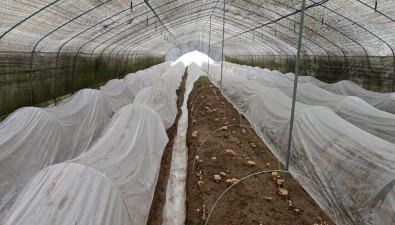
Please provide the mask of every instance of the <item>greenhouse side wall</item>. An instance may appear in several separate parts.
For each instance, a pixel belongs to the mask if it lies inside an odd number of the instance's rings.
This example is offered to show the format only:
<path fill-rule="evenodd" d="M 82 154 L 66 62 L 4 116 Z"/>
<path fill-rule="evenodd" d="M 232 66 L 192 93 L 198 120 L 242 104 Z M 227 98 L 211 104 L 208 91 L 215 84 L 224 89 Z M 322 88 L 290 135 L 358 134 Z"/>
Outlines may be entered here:
<path fill-rule="evenodd" d="M 80 53 L 77 57 L 75 53 L 64 53 L 57 55 L 57 53 L 35 53 L 32 61 L 31 52 L 21 53 L 9 52 L 11 53 L 0 53 L 0 121 L 15 110 L 21 107 L 33 105 L 36 106 L 47 106 L 56 102 L 83 88 L 97 88 L 108 80 L 122 77 L 129 73 L 144 69 L 157 64 L 164 62 L 164 57 L 160 56 L 136 55 L 93 55 Z"/>
<path fill-rule="evenodd" d="M 329 83 L 334 83 L 343 80 L 350 80 L 360 85 L 369 90 L 379 92 L 389 92 L 394 91 L 394 58 L 390 57 L 370 56 L 371 57 L 353 56 L 309 56 L 301 57 L 300 75 L 305 76 L 313 76 L 322 81 Z M 226 57 L 226 61 L 244 65 L 256 66 L 273 70 L 277 70 L 283 73 L 294 72 L 295 62 L 295 58 L 290 56 L 272 55 L 259 56 L 247 55 L 240 55 L 236 56 L 230 56 Z"/>

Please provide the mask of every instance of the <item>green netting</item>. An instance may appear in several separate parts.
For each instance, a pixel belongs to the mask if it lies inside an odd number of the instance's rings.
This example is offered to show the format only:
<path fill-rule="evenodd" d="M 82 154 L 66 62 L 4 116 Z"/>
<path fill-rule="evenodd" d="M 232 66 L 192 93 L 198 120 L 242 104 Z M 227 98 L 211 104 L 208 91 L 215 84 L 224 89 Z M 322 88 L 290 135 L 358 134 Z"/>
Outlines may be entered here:
<path fill-rule="evenodd" d="M 96 54 L 92 55 L 86 54 L 81 54 L 76 57 L 76 54 L 68 53 L 64 53 L 57 56 L 57 53 L 35 53 L 32 71 L 30 67 L 31 53 L 0 53 L 0 113 L 0 117 L 8 114 L 20 107 L 28 105 L 35 105 L 44 106 L 56 102 L 64 97 L 84 88 L 97 88 L 108 80 L 125 76 L 128 73 L 147 68 L 158 63 L 163 62 L 164 58 L 142 55 L 113 55 L 105 54 L 101 56 Z"/>

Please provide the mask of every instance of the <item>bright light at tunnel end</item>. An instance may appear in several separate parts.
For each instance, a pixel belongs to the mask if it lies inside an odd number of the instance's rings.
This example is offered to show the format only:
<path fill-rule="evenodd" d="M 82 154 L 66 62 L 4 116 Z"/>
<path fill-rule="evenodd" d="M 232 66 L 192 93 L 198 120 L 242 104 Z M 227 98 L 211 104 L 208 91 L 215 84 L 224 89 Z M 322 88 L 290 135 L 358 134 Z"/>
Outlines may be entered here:
<path fill-rule="evenodd" d="M 202 66 L 202 62 L 205 63 L 215 64 L 216 63 L 212 58 L 208 57 L 208 55 L 198 51 L 194 51 L 187 53 L 178 58 L 175 62 L 172 62 L 172 66 L 178 63 L 179 62 L 181 62 L 185 65 L 183 66 L 188 66 L 193 62 L 197 64 L 198 66 Z"/>

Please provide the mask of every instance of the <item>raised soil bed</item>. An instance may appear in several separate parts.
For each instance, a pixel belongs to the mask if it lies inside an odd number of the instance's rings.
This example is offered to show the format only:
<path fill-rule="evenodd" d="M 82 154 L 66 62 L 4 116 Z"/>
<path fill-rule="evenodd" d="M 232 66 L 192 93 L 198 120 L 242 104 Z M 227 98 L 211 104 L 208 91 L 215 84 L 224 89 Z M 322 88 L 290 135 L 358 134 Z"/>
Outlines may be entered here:
<path fill-rule="evenodd" d="M 229 102 L 221 95 L 219 91 L 207 78 L 203 77 L 196 81 L 194 89 L 191 93 L 188 104 L 189 110 L 189 128 L 187 136 L 187 144 L 189 149 L 187 191 L 187 213 L 186 224 L 206 224 L 207 219 L 214 204 L 224 191 L 234 182 L 254 173 L 266 170 L 278 170 L 284 168 L 250 126 L 247 120 L 237 112 Z M 288 194 L 283 196 L 278 193 L 285 175 L 281 173 L 276 174 L 268 173 L 254 175 L 236 184 L 219 200 L 211 213 L 207 224 L 290 224 L 295 225 L 306 224 L 313 225 L 334 224 L 317 205 L 301 186 L 291 176 L 288 189 Z"/>

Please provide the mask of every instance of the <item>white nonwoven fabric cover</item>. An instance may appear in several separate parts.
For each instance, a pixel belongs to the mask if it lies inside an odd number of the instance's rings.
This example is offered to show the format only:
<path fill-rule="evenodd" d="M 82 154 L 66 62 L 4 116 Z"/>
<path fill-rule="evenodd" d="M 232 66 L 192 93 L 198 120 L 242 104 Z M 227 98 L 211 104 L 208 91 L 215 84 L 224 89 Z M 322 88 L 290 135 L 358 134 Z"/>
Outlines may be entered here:
<path fill-rule="evenodd" d="M 166 129 L 170 128 L 173 124 L 177 115 L 177 106 L 174 98 L 167 94 L 165 89 L 162 89 L 157 86 L 148 87 L 141 90 L 137 95 L 135 99 L 134 103 L 147 105 L 153 108 L 160 116 Z"/>
<path fill-rule="evenodd" d="M 186 138 L 188 126 L 188 110 L 187 106 L 189 95 L 193 88 L 194 82 L 201 76 L 205 76 L 204 72 L 197 64 L 193 63 L 188 67 L 188 76 L 185 84 L 185 88 L 183 104 L 181 108 L 182 113 L 179 120 L 177 128 L 177 134 L 174 140 L 170 173 L 166 189 L 166 200 L 163 212 L 163 219 L 162 224 L 166 225 L 170 224 L 175 225 L 181 225 L 185 223 L 186 212 L 186 208 L 185 204 L 186 200 L 186 183 L 187 175 L 188 153 L 188 149 L 186 145 Z"/>
<path fill-rule="evenodd" d="M 114 112 L 105 96 L 98 90 L 85 89 L 78 92 L 58 106 L 42 109 L 29 107 L 18 110 L 4 121 L 0 124 L 0 163 L 0 222 L 20 192 L 22 188 L 32 176 L 45 167 L 57 163 L 76 157 L 87 150 L 90 146 L 101 134 Z"/>
<path fill-rule="evenodd" d="M 245 112 L 247 111 L 253 96 L 263 88 L 261 84 L 254 80 L 248 80 L 250 81 L 245 81 L 240 83 L 237 89 L 228 95 L 228 96 L 234 105 L 235 104 L 240 111 L 241 109 L 241 112 Z M 223 91 L 226 91 L 227 87 L 226 89 Z"/>
<path fill-rule="evenodd" d="M 126 83 L 118 79 L 115 79 L 108 81 L 105 86 L 101 87 L 101 92 L 104 94 L 114 110 L 115 111 L 124 106 L 133 103 L 135 96 L 132 91 Z"/>
<path fill-rule="evenodd" d="M 163 85 L 166 83 L 164 79 L 160 76 L 155 74 L 149 74 L 151 73 L 144 71 L 140 71 L 142 72 L 138 72 L 135 74 L 128 74 L 124 79 L 124 80 L 129 88 L 133 93 L 135 96 L 142 89 L 148 87 L 150 87 L 157 84 L 159 85 Z"/>
<path fill-rule="evenodd" d="M 70 139 L 68 139 L 71 143 L 70 149 L 72 149 L 76 154 L 71 155 L 69 159 L 77 156 L 88 148 L 92 142 L 100 136 L 102 131 L 108 123 L 115 111 L 111 106 L 105 95 L 100 90 L 84 89 L 77 92 L 67 100 L 58 106 L 50 108 L 46 108 L 46 110 L 56 117 L 63 127 Z"/>
<path fill-rule="evenodd" d="M 141 76 L 137 76 L 136 74 L 128 74 L 123 80 L 123 81 L 129 88 L 132 92 L 133 96 L 136 96 L 140 90 L 144 88 L 143 83 L 142 85 L 142 80 Z"/>
<path fill-rule="evenodd" d="M 181 62 L 178 63 L 167 70 L 162 74 L 162 78 L 165 80 L 167 89 L 174 90 L 171 95 L 176 101 L 177 97 L 175 90 L 177 90 L 179 87 L 182 81 L 182 76 L 184 75 L 185 67 L 183 63 Z M 170 94 L 169 91 L 168 94 Z"/>
<path fill-rule="evenodd" d="M 126 75 L 123 80 L 127 85 L 132 92 L 135 97 L 141 89 L 151 86 L 158 82 L 160 82 L 164 83 L 163 79 L 160 77 L 166 70 L 170 68 L 170 64 L 171 63 L 168 62 L 160 64 L 151 67 L 147 69 L 138 71 L 135 73 L 131 73 Z"/>
<path fill-rule="evenodd" d="M 102 134 L 103 129 L 106 127 L 115 111 L 124 105 L 132 103 L 135 96 L 128 83 L 117 80 L 111 80 L 100 90 L 84 89 L 77 92 L 75 94 L 58 105 L 50 108 L 28 108 L 20 109 L 10 116 L 0 124 L 0 172 L 0 222 L 5 216 L 23 187 L 31 177 L 42 169 L 53 164 L 74 158 L 85 152 Z M 171 64 L 167 63 L 148 71 L 165 71 Z"/>
<path fill-rule="evenodd" d="M 353 81 L 348 81 L 344 80 L 336 83 L 325 86 L 323 88 L 334 93 L 339 94 L 352 96 L 356 96 L 361 98 L 373 106 L 379 109 L 395 114 L 395 93 L 380 93 L 369 91 L 352 82 Z"/>
<path fill-rule="evenodd" d="M 395 115 L 384 111 L 379 110 L 361 99 L 354 96 L 338 95 L 318 87 L 309 83 L 299 83 L 297 91 L 296 100 L 302 103 L 315 106 L 327 106 L 344 119 L 362 129 L 372 134 L 390 142 L 395 143 Z M 292 99 L 293 91 L 293 82 L 281 76 L 276 76 L 269 85 L 262 79 L 257 79 L 261 84 L 268 85 L 277 88 L 287 95 Z M 265 77 L 267 75 L 261 75 L 261 77 Z"/>
<path fill-rule="evenodd" d="M 393 143 L 395 143 L 395 118 L 394 114 L 379 110 L 373 107 L 361 99 L 354 96 L 338 95 L 318 87 L 309 83 L 298 83 L 297 101 L 310 105 L 323 106 L 327 106 L 340 116 L 360 128 L 370 133 Z M 263 88 L 258 85 L 277 88 L 287 95 L 292 98 L 293 92 L 293 82 L 285 76 L 274 75 L 273 73 L 261 69 L 253 68 L 249 69 L 252 71 L 260 70 L 261 72 L 256 75 L 256 81 L 247 82 L 243 81 L 244 75 L 238 75 L 234 73 L 240 69 L 233 66 L 231 70 L 235 72 L 230 72 L 228 68 L 224 71 L 224 81 L 232 80 L 232 82 L 225 82 L 226 87 L 224 90 L 227 95 L 235 101 L 234 103 L 242 110 L 245 110 L 249 102 L 247 100 L 251 98 L 256 92 Z M 238 84 L 238 86 L 232 88 L 231 85 Z M 234 98 L 231 97 L 234 95 L 239 95 Z"/>
<path fill-rule="evenodd" d="M 143 87 L 150 87 L 156 84 L 165 84 L 165 82 L 163 78 L 158 74 L 152 74 L 148 73 L 150 74 L 140 75 L 141 77 L 142 75 L 142 81 Z M 136 75 L 139 76 L 138 72 Z"/>
<path fill-rule="evenodd" d="M 335 221 L 339 224 L 371 224 L 384 225 L 393 224 L 392 220 L 395 215 L 395 206 L 394 202 L 395 190 L 394 186 L 395 170 L 395 145 L 371 134 L 357 127 L 343 119 L 327 107 L 306 105 L 296 102 L 296 108 L 291 153 L 290 172 L 302 185 L 325 212 Z M 291 98 L 275 88 L 253 86 L 250 90 L 244 86 L 245 91 L 234 91 L 235 84 L 227 84 L 238 80 L 235 78 L 225 78 L 226 73 L 224 73 L 222 92 L 246 117 L 254 129 L 281 162 L 285 163 L 288 140 L 289 125 L 291 110 Z M 215 81 L 219 79 L 219 73 L 210 73 L 210 77 Z M 251 93 L 257 91 L 255 95 L 251 99 Z M 244 110 L 240 109 L 238 105 L 243 106 Z M 249 80 L 246 84 L 252 84 Z"/>
<path fill-rule="evenodd" d="M 11 207 L 14 201 L 28 180 L 41 169 L 47 166 L 67 159 L 70 154 L 74 155 L 76 152 L 69 152 L 70 142 L 65 131 L 57 119 L 46 111 L 40 108 L 26 107 L 16 111 L 0 124 L 0 181 L 0 225 L 4 216 Z"/>
<path fill-rule="evenodd" d="M 309 107 L 305 108 L 298 106 L 296 110 L 290 168 L 291 172 L 294 176 L 332 219 L 340 224 L 392 224 L 383 222 L 394 216 L 394 206 L 392 202 L 395 193 L 393 189 L 380 196 L 388 202 L 383 204 L 379 200 L 372 204 L 382 189 L 395 178 L 395 158 L 393 153 L 394 145 L 357 128 L 339 117 L 326 107 Z M 246 116 L 260 136 L 266 138 L 274 147 L 275 154 L 284 164 L 285 160 L 288 138 L 288 129 L 290 106 L 291 101 L 285 102 L 285 98 L 280 98 L 280 93 L 265 95 L 260 92 L 253 99 Z M 273 107 L 273 103 L 278 105 L 279 98 L 285 107 Z M 273 100 L 268 100 L 270 96 Z"/>
<path fill-rule="evenodd" d="M 146 224 L 157 180 L 159 172 L 161 158 L 168 139 L 159 115 L 150 107 L 138 104 L 132 104 L 121 108 L 113 117 L 103 136 L 85 153 L 70 161 L 46 168 L 35 176 L 24 189 L 11 210 L 5 224 L 86 224 L 106 224 L 110 225 L 133 224 Z"/>
<path fill-rule="evenodd" d="M 97 171 L 93 169 L 83 165 L 71 163 L 61 163 L 46 168 L 40 171 L 26 186 L 19 196 L 8 217 L 3 224 L 7 225 L 55 224 L 59 225 L 80 224 L 123 225 L 132 225 L 126 205 L 121 195 L 112 182 Z"/>
<path fill-rule="evenodd" d="M 166 129 L 170 128 L 173 125 L 177 115 L 177 96 L 176 91 L 180 86 L 185 69 L 184 65 L 181 63 L 179 63 L 167 69 L 161 76 L 157 75 L 144 75 L 146 76 L 150 76 L 150 78 L 145 77 L 141 82 L 143 88 L 139 91 L 134 102 L 137 103 L 147 105 L 155 109 L 162 119 L 164 125 Z M 137 73 L 135 81 L 139 79 Z M 148 83 L 144 84 L 144 79 Z"/>
<path fill-rule="evenodd" d="M 299 77 L 297 82 L 309 83 L 313 84 L 317 86 L 325 89 L 333 93 L 341 95 L 353 96 L 357 96 L 376 108 L 390 113 L 395 114 L 395 93 L 380 93 L 367 90 L 361 87 L 357 84 L 351 81 L 346 80 L 340 81 L 336 83 L 330 84 L 320 81 L 316 78 L 309 76 L 304 77 Z M 294 74 L 291 73 L 286 76 L 291 80 L 293 80 Z"/>

